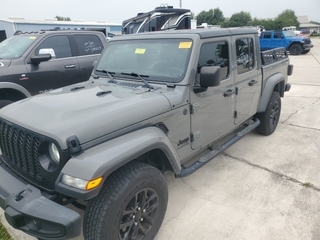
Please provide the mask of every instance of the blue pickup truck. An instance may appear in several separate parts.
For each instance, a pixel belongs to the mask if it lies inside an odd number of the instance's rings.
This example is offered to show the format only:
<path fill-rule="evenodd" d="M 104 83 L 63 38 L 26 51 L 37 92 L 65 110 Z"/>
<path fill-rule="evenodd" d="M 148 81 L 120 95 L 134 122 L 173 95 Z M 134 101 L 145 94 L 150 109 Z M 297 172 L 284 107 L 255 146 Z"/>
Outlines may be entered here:
<path fill-rule="evenodd" d="M 289 51 L 291 55 L 295 55 L 304 54 L 308 53 L 313 46 L 311 42 L 310 38 L 303 36 L 296 36 L 294 32 L 292 31 L 283 31 L 279 30 L 277 31 L 265 31 L 261 33 L 260 38 L 260 46 L 261 50 L 267 50 L 280 47 L 284 47 L 287 51 Z"/>

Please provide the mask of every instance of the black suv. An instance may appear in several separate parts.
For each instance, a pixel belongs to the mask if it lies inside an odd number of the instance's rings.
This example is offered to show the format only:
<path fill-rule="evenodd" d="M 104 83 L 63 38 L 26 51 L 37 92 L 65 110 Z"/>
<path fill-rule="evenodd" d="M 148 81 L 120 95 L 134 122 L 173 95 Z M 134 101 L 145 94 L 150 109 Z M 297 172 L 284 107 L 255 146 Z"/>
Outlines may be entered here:
<path fill-rule="evenodd" d="M 88 80 L 91 74 L 93 68 L 93 64 L 99 57 L 107 41 L 103 33 L 96 31 L 74 30 L 50 30 L 48 31 L 32 32 L 26 33 L 18 32 L 12 37 L 7 39 L 0 43 L 0 108 L 15 101 L 34 95 L 62 87 L 71 84 Z"/>

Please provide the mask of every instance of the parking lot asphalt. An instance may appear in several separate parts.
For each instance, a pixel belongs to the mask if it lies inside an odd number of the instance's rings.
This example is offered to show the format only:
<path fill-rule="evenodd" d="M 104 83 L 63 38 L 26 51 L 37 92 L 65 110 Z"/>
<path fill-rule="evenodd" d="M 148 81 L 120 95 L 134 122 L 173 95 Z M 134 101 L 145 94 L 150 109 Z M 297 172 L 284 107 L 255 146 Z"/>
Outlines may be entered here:
<path fill-rule="evenodd" d="M 169 190 L 169 203 L 165 219 L 157 236 L 156 240 L 267 240 L 320 240 L 320 38 L 312 38 L 314 47 L 307 55 L 290 56 L 290 60 L 294 67 L 293 75 L 288 78 L 292 86 L 282 99 L 282 112 L 278 127 L 274 134 L 266 137 L 253 132 L 246 136 L 195 173 L 185 178 L 175 179 L 173 174 L 166 174 Z M 14 239 L 25 240 L 32 240 L 36 239 L 8 226 L 0 209 L 0 218 Z M 73 240 L 82 240 L 81 236 Z"/>

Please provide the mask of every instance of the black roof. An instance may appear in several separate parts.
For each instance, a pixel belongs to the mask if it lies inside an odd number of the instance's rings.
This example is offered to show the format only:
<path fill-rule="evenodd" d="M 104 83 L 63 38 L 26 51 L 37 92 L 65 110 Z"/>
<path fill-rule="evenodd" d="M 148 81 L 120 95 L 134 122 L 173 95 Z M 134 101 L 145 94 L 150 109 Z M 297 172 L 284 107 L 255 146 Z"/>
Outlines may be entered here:
<path fill-rule="evenodd" d="M 158 31 L 150 32 L 138 33 L 127 35 L 125 35 L 117 37 L 117 39 L 120 38 L 123 40 L 127 38 L 137 38 L 145 36 L 166 36 L 170 37 L 170 35 L 181 35 L 182 38 L 184 34 L 185 35 L 192 35 L 196 34 L 200 36 L 200 38 L 207 38 L 223 36 L 250 34 L 258 34 L 258 31 L 254 29 L 250 28 L 219 28 L 217 29 L 197 29 L 175 30 Z"/>
<path fill-rule="evenodd" d="M 51 29 L 44 29 L 37 31 L 23 32 L 20 30 L 17 31 L 13 34 L 16 35 L 26 35 L 31 34 L 29 35 L 40 34 L 51 33 L 58 32 L 62 32 L 60 31 L 73 33 L 78 32 L 86 32 L 91 31 L 93 30 L 88 30 L 83 28 L 67 29 L 62 29 L 58 27 L 57 28 Z"/>

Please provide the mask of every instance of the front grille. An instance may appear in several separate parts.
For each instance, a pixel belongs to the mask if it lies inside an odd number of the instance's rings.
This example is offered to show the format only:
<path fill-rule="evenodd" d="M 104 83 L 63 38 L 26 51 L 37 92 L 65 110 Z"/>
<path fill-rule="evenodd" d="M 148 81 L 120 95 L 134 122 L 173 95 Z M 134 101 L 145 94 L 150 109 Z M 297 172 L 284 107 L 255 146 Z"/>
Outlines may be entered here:
<path fill-rule="evenodd" d="M 2 152 L 1 158 L 8 166 L 18 174 L 30 182 L 46 190 L 54 190 L 54 185 L 55 181 L 58 176 L 62 166 L 59 166 L 55 171 L 49 172 L 42 167 L 39 160 L 39 156 L 47 151 L 47 147 L 43 147 L 54 140 L 26 129 L 0 118 L 0 145 Z"/>
<path fill-rule="evenodd" d="M 40 169 L 40 164 L 38 158 L 38 153 L 40 141 L 38 137 L 27 134 L 22 130 L 17 128 L 2 121 L 0 121 L 1 143 L 1 148 L 6 160 L 7 164 L 22 172 L 31 177 L 36 179 L 41 182 L 42 181 L 42 177 Z"/>

